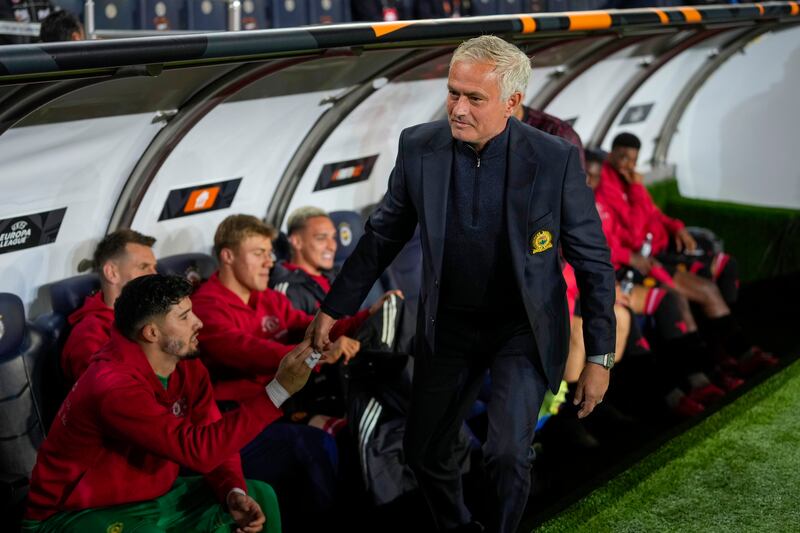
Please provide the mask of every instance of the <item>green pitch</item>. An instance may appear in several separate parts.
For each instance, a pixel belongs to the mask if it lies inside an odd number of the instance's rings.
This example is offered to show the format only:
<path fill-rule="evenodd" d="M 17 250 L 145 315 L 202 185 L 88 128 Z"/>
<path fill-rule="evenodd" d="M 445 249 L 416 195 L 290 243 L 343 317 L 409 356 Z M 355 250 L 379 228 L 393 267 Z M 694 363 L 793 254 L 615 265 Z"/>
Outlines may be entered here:
<path fill-rule="evenodd" d="M 800 526 L 800 507 L 796 501 L 800 484 L 800 361 L 793 364 L 666 445 L 539 528 L 536 532 L 680 532 L 797 531 Z"/>

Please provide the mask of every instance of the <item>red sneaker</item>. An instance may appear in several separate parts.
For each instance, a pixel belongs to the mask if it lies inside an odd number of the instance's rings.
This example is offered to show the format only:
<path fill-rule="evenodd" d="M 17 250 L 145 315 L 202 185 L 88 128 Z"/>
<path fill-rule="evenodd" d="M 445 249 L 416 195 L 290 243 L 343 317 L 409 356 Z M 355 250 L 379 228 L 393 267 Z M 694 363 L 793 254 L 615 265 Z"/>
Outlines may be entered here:
<path fill-rule="evenodd" d="M 745 382 L 745 380 L 726 373 L 720 373 L 720 374 L 716 381 L 719 386 L 726 391 L 730 392 L 737 389 L 742 386 Z"/>
<path fill-rule="evenodd" d="M 705 407 L 701 404 L 685 395 L 680 398 L 679 402 L 672 410 L 673 414 L 683 418 L 689 418 L 701 414 L 705 411 Z"/>
<path fill-rule="evenodd" d="M 726 392 L 719 387 L 711 383 L 707 384 L 707 385 L 693 389 L 686 395 L 693 400 L 703 405 L 707 405 L 716 401 L 725 396 Z"/>
<path fill-rule="evenodd" d="M 719 366 L 724 372 L 737 373 L 739 370 L 739 362 L 733 357 L 725 355 L 727 356 L 722 356 L 719 360 Z"/>
<path fill-rule="evenodd" d="M 754 346 L 749 351 L 749 352 L 740 358 L 738 363 L 739 371 L 742 375 L 749 376 L 754 374 L 766 368 L 777 366 L 780 360 L 770 353 L 762 350 L 761 348 Z"/>

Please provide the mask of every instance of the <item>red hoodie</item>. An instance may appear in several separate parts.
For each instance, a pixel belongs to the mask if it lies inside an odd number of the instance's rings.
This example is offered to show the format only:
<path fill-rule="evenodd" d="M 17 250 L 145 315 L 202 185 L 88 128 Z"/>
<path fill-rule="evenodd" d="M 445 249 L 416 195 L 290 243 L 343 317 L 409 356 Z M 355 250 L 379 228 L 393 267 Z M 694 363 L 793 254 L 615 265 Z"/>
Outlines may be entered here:
<path fill-rule="evenodd" d="M 639 253 L 649 231 L 653 236 L 652 255 L 658 254 L 668 249 L 670 236 L 676 234 L 684 225 L 682 221 L 665 216 L 654 203 L 644 185 L 636 183 L 628 184 L 609 163 L 605 162 L 602 167 L 601 178 L 595 193 L 597 207 L 611 252 L 611 261 L 616 269 L 629 263 L 631 253 Z"/>
<path fill-rule="evenodd" d="M 273 377 L 283 356 L 295 346 L 291 343 L 301 339 L 313 316 L 294 308 L 285 295 L 271 289 L 251 292 L 249 301 L 246 305 L 235 293 L 224 287 L 216 273 L 192 295 L 193 311 L 204 322 L 199 337 L 203 358 L 214 379 L 214 391 L 217 399 L 240 401 L 258 393 Z M 355 330 L 368 318 L 368 311 L 364 310 L 354 316 L 338 320 L 331 332 L 332 340 Z"/>
<path fill-rule="evenodd" d="M 58 512 L 102 507 L 154 499 L 168 492 L 178 476 L 179 464 L 203 474 L 222 503 L 232 488 L 245 488 L 238 451 L 281 414 L 265 392 L 225 415 L 220 415 L 215 403 L 207 371 L 199 360 L 192 359 L 179 362 L 165 390 L 138 344 L 129 341 L 114 328 L 109 343 L 92 359 L 92 363 L 67 396 L 37 457 L 31 480 L 26 519 L 43 520 Z"/>
<path fill-rule="evenodd" d="M 105 304 L 102 291 L 98 291 L 96 294 L 86 297 L 84 305 L 69 316 L 68 321 L 72 328 L 61 355 L 61 365 L 66 381 L 70 385 L 76 381 L 86 369 L 92 356 L 96 353 L 108 342 L 114 318 L 113 309 Z"/>

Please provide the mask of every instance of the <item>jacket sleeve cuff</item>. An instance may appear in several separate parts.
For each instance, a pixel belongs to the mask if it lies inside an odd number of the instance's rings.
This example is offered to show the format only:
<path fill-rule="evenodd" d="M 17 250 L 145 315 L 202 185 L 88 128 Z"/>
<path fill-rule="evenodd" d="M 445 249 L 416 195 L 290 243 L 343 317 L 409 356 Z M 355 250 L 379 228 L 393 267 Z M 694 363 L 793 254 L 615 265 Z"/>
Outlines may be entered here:
<path fill-rule="evenodd" d="M 268 396 L 276 408 L 280 408 L 283 403 L 291 396 L 287 390 L 275 379 L 273 378 L 265 388 Z"/>
<path fill-rule="evenodd" d="M 341 313 L 331 308 L 324 302 L 320 305 L 320 310 L 333 318 L 337 320 L 344 316 L 344 313 Z"/>
<path fill-rule="evenodd" d="M 226 497 L 225 502 L 227 506 L 227 503 L 228 499 L 232 493 L 237 493 L 242 495 L 245 496 L 247 495 L 245 491 L 242 489 L 238 487 L 234 487 L 228 491 Z"/>

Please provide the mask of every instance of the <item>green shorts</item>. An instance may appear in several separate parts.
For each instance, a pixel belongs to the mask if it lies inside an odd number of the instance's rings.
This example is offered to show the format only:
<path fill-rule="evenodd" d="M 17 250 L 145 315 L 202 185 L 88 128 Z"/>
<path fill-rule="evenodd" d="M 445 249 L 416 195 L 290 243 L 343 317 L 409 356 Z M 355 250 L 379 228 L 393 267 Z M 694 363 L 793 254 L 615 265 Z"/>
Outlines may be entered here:
<path fill-rule="evenodd" d="M 233 518 L 218 502 L 203 477 L 179 477 L 170 491 L 157 499 L 144 502 L 58 513 L 43 521 L 23 520 L 22 531 L 26 533 L 134 533 L 198 532 L 217 533 L 229 533 L 234 522 Z M 267 483 L 247 480 L 247 492 L 260 506 L 266 517 L 266 521 L 263 531 L 270 533 L 281 533 L 281 524 L 278 503 L 274 490 Z"/>

